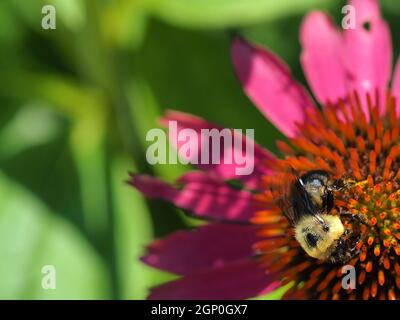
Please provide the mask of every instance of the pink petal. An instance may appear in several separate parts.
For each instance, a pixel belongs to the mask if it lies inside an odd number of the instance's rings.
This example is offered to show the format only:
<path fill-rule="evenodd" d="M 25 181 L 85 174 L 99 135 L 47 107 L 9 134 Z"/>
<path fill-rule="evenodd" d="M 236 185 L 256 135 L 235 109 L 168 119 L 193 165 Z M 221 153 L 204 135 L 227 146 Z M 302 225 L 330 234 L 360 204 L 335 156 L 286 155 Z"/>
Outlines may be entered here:
<path fill-rule="evenodd" d="M 381 17 L 377 0 L 353 0 L 348 3 L 356 8 L 356 27 L 354 30 L 350 29 L 345 30 L 344 34 L 344 38 L 346 62 L 346 67 L 349 73 L 349 78 L 352 90 L 356 89 L 365 102 L 365 96 L 368 91 L 374 99 L 377 88 L 381 102 L 384 98 L 386 89 L 390 76 L 391 70 L 392 48 L 390 31 L 387 24 Z M 366 31 L 365 24 L 368 23 L 370 29 Z"/>
<path fill-rule="evenodd" d="M 236 73 L 246 93 L 253 102 L 266 117 L 279 129 L 286 135 L 291 137 L 297 135 L 297 128 L 296 123 L 303 123 L 306 119 L 305 109 L 313 106 L 313 102 L 303 87 L 293 79 L 288 67 L 271 52 L 263 48 L 251 44 L 240 38 L 234 38 L 232 45 L 232 58 Z"/>
<path fill-rule="evenodd" d="M 271 161 L 274 157 L 271 153 L 257 145 L 254 141 L 248 139 L 254 146 L 254 157 L 251 157 L 251 153 L 248 154 L 241 152 L 246 150 L 247 139 L 238 133 L 233 134 L 241 142 L 242 148 L 235 146 L 233 142 L 225 147 L 224 140 L 220 139 L 221 143 L 218 145 L 220 156 L 217 164 L 212 164 L 212 155 L 216 152 L 212 147 L 212 143 L 209 141 L 209 148 L 204 147 L 206 139 L 200 130 L 205 129 L 211 130 L 212 129 L 222 130 L 223 128 L 214 125 L 201 118 L 192 115 L 174 111 L 168 111 L 161 120 L 161 124 L 168 128 L 170 121 L 177 121 L 177 136 L 184 129 L 192 129 L 196 132 L 198 139 L 194 140 L 195 144 L 190 146 L 197 151 L 193 154 L 185 154 L 180 151 L 180 156 L 188 160 L 190 163 L 195 164 L 202 170 L 214 173 L 219 176 L 225 179 L 237 179 L 241 181 L 249 188 L 254 188 L 262 175 L 268 174 L 270 172 L 265 164 L 266 160 Z M 236 157 L 241 153 L 245 155 L 249 165 L 249 174 L 242 175 L 238 175 L 236 171 L 239 168 L 243 168 L 245 165 L 235 161 Z M 170 141 L 179 151 L 185 142 L 178 142 L 174 134 L 170 131 Z M 209 156 L 209 164 L 200 164 L 203 152 L 208 152 Z M 224 161 L 224 157 L 232 160 L 231 164 Z"/>
<path fill-rule="evenodd" d="M 343 58 L 343 44 L 341 35 L 329 16 L 321 12 L 315 12 L 308 13 L 304 20 L 301 29 L 301 42 L 303 49 L 301 57 L 301 61 L 305 75 L 315 95 L 323 105 L 328 101 L 335 102 L 340 98 L 344 98 L 347 93 L 347 86 L 346 73 Z"/>
<path fill-rule="evenodd" d="M 141 259 L 147 264 L 159 269 L 183 275 L 204 269 L 222 267 L 233 262 L 249 258 L 254 254 L 252 246 L 257 240 L 255 227 L 248 225 L 218 224 L 209 224 L 190 231 L 179 231 L 162 239 L 154 241 L 149 247 L 146 255 Z"/>
<path fill-rule="evenodd" d="M 392 90 L 393 95 L 396 97 L 396 108 L 397 114 L 400 114 L 400 57 L 397 61 L 396 66 L 393 77 Z"/>
<path fill-rule="evenodd" d="M 179 279 L 154 288 L 151 292 L 149 299 L 156 300 L 207 300 L 214 300 L 221 299 L 228 300 L 233 299 L 237 300 L 241 299 L 245 299 L 268 293 L 279 287 L 279 282 L 274 280 L 276 275 L 269 274 L 255 261 L 248 260 L 220 268 L 203 271 L 191 274 Z"/>
<path fill-rule="evenodd" d="M 251 193 L 245 191 L 233 189 L 228 186 L 222 181 L 203 172 L 189 172 L 183 176 L 177 181 L 184 186 L 180 188 L 172 186 L 158 179 L 144 175 L 134 175 L 129 183 L 135 187 L 147 197 L 161 199 L 172 203 L 176 206 L 189 211 L 195 216 L 217 220 L 225 220 L 242 221 L 247 222 L 253 215 L 256 210 L 253 204 L 253 197 Z"/>

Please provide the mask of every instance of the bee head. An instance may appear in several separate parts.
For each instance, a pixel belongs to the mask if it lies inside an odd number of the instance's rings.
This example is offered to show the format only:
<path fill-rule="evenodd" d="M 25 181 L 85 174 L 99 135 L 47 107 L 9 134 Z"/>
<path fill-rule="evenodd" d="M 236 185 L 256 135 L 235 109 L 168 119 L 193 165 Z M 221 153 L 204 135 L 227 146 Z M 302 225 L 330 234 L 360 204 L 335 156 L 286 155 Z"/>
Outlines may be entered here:
<path fill-rule="evenodd" d="M 333 195 L 331 191 L 329 185 L 329 176 L 327 172 L 320 170 L 315 171 L 311 171 L 303 175 L 299 180 L 299 181 L 307 194 L 314 208 L 318 211 L 324 211 L 328 212 L 332 209 L 333 205 Z"/>

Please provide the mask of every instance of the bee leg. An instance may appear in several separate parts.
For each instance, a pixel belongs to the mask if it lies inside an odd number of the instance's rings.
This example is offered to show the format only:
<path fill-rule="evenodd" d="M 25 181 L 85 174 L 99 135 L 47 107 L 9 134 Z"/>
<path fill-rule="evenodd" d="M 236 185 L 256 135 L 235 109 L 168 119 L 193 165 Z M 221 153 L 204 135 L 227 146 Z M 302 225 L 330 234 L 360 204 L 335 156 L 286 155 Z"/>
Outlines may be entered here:
<path fill-rule="evenodd" d="M 346 246 L 344 254 L 344 258 L 343 262 L 346 263 L 356 256 L 358 252 L 356 246 L 350 247 Z"/>
<path fill-rule="evenodd" d="M 361 250 L 357 248 L 357 247 L 360 242 L 360 236 L 358 236 L 357 239 L 352 247 L 348 247 L 347 250 L 348 261 L 349 260 L 350 260 L 360 253 L 361 251 Z M 347 233 L 347 235 L 348 239 L 352 238 L 352 236 L 354 233 L 354 232 L 349 230 Z M 347 228 L 346 230 L 348 230 Z M 347 240 L 349 241 L 351 240 Z"/>
<path fill-rule="evenodd" d="M 353 247 L 349 249 L 350 255 L 351 253 L 351 258 L 353 258 L 353 257 L 361 252 L 361 250 L 357 248 L 358 243 L 359 245 L 360 240 L 358 240 Z"/>
<path fill-rule="evenodd" d="M 339 191 L 343 190 L 346 186 L 346 185 L 343 180 L 339 179 L 340 180 L 336 180 L 332 183 L 333 184 L 329 186 L 329 189 L 332 191 Z"/>
<path fill-rule="evenodd" d="M 369 226 L 369 225 L 365 220 L 363 215 L 359 213 L 357 214 L 353 214 L 349 212 L 341 212 L 340 215 L 341 216 L 347 217 L 350 220 L 359 222 L 361 224 L 365 224 L 363 225 Z"/>
<path fill-rule="evenodd" d="M 360 240 L 360 239 L 357 240 L 354 245 L 349 245 L 350 238 L 352 237 L 353 231 L 349 230 L 350 229 L 345 229 L 344 234 L 344 236 L 339 239 L 337 247 L 335 251 L 331 256 L 329 259 L 330 263 L 337 264 L 345 264 L 356 256 L 360 253 L 360 250 L 356 248 L 358 244 Z"/>
<path fill-rule="evenodd" d="M 341 191 L 347 188 L 350 188 L 357 184 L 356 183 L 355 181 L 350 180 L 336 179 L 338 180 L 334 180 L 329 186 L 329 189 L 332 191 Z"/>
<path fill-rule="evenodd" d="M 346 260 L 348 261 L 352 259 L 358 255 L 360 254 L 361 250 L 357 249 L 357 244 L 352 247 L 353 248 L 348 249 L 347 256 L 348 259 Z"/>
<path fill-rule="evenodd" d="M 346 244 L 345 239 L 341 238 L 338 240 L 338 244 L 334 253 L 330 256 L 329 261 L 330 263 L 337 264 L 341 264 L 346 262 L 347 261 L 346 254 Z"/>

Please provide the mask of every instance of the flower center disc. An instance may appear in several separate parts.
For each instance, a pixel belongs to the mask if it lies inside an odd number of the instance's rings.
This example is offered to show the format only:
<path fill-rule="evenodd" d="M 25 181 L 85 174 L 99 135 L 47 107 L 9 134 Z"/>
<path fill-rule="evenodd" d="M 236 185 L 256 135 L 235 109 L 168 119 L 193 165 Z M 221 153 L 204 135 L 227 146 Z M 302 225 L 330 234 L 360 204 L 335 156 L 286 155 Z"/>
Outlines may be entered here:
<path fill-rule="evenodd" d="M 270 271 L 286 275 L 283 284 L 294 283 L 285 295 L 286 298 L 337 299 L 369 299 L 374 298 L 395 299 L 400 297 L 400 231 L 400 189 L 400 155 L 399 120 L 395 111 L 395 99 L 389 92 L 383 104 L 377 99 L 373 102 L 368 94 L 362 102 L 356 92 L 334 105 L 328 103 L 322 111 L 314 110 L 308 111 L 308 122 L 298 125 L 298 136 L 290 139 L 288 143 L 280 141 L 278 147 L 284 157 L 267 164 L 276 173 L 263 177 L 261 184 L 263 191 L 255 196 L 256 202 L 263 208 L 255 214 L 253 222 L 260 226 L 259 236 L 263 238 L 255 247 L 256 252 L 260 257 L 260 262 Z M 282 175 L 293 169 L 301 173 L 313 170 L 324 170 L 336 179 L 341 179 L 346 182 L 346 188 L 334 193 L 335 203 L 332 215 L 344 212 L 362 216 L 365 224 L 352 219 L 342 219 L 345 229 L 356 230 L 360 235 L 360 240 L 357 245 L 359 252 L 348 264 L 355 267 L 357 282 L 356 289 L 343 289 L 342 284 L 342 267 L 308 257 L 294 238 L 292 230 L 274 201 L 277 191 L 282 183 Z"/>

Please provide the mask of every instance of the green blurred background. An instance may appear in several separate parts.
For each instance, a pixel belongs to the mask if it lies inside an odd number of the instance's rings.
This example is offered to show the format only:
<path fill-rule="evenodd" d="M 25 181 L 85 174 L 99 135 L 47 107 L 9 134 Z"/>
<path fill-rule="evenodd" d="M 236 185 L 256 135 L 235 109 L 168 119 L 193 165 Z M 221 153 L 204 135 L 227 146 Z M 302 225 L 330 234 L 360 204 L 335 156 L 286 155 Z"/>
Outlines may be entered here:
<path fill-rule="evenodd" d="M 173 0 L 1 0 L 0 5 L 0 293 L 1 299 L 144 299 L 150 287 L 174 277 L 145 266 L 138 259 L 148 242 L 178 229 L 187 228 L 196 223 L 168 204 L 156 201 L 149 202 L 125 183 L 129 171 L 149 173 L 171 181 L 190 168 L 178 165 L 149 166 L 145 161 L 146 131 L 157 126 L 157 119 L 167 108 L 193 113 L 225 126 L 235 128 L 255 128 L 256 141 L 275 151 L 275 139 L 281 135 L 261 115 L 244 95 L 231 67 L 229 30 L 238 30 L 248 38 L 266 45 L 281 56 L 291 67 L 297 78 L 304 82 L 298 58 L 300 53 L 298 33 L 302 16 L 312 8 L 328 10 L 340 22 L 343 1 L 330 0 Z M 397 0 L 382 1 L 384 15 L 389 21 L 394 35 L 400 30 L 400 6 Z M 57 30 L 41 29 L 42 7 L 45 3 L 54 5 L 57 11 Z M 44 290 L 41 286 L 43 265 L 53 265 L 56 269 L 56 290 Z M 397 54 L 399 47 L 398 37 L 394 36 L 394 46 Z"/>

